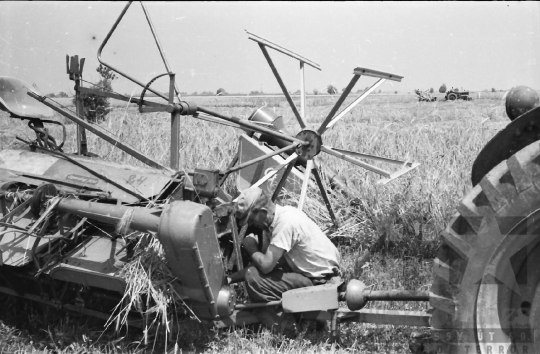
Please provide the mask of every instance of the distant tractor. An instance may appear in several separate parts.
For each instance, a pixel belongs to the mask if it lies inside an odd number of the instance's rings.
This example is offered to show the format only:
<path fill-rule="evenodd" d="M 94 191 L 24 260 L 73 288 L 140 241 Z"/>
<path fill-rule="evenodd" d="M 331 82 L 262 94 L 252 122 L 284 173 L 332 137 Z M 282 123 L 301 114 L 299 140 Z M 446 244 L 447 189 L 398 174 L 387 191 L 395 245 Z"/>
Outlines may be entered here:
<path fill-rule="evenodd" d="M 458 89 L 456 89 L 452 88 L 446 92 L 445 99 L 446 100 L 454 101 L 454 100 L 458 99 L 462 99 L 467 101 L 471 101 L 473 97 L 470 97 L 470 93 L 467 91 L 458 91 Z"/>

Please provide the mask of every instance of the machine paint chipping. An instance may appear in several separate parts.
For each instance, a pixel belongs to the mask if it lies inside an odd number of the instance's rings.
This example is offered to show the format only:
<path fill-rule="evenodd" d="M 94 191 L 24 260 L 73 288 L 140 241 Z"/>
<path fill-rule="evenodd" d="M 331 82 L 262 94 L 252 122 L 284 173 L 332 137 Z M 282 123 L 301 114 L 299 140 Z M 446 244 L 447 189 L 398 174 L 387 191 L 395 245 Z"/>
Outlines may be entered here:
<path fill-rule="evenodd" d="M 412 348 L 418 352 L 442 352 L 465 353 L 476 345 L 483 354 L 492 351 L 487 335 L 480 336 L 478 329 L 492 328 L 498 331 L 497 344 L 507 350 L 527 344 L 538 350 L 540 339 L 533 329 L 540 327 L 539 272 L 525 264 L 538 258 L 537 210 L 540 202 L 536 180 L 540 155 L 537 98 L 519 87 L 507 97 L 508 111 L 519 115 L 486 146 L 473 166 L 473 189 L 461 202 L 457 215 L 443 235 L 443 244 L 435 261 L 435 277 L 431 291 L 419 293 L 401 290 L 371 291 L 360 281 L 352 280 L 345 284 L 320 285 L 286 292 L 281 301 L 269 303 L 237 303 L 235 292 L 226 281 L 226 275 L 245 266 L 241 248 L 242 235 L 237 228 L 230 197 L 222 188 L 227 177 L 237 172 L 237 187 L 261 186 L 270 190 L 273 200 L 278 199 L 283 188 L 300 193 L 298 208 L 303 207 L 309 185 L 317 187 L 334 223 L 339 223 L 333 212 L 326 184 L 347 194 L 346 184 L 334 173 L 329 171 L 330 181 L 324 182 L 317 156 L 323 152 L 380 175 L 386 183 L 416 168 L 418 164 L 334 148 L 324 144 L 323 134 L 385 80 L 401 81 L 402 76 L 361 67 L 353 69 L 353 78 L 318 129 L 308 129 L 305 120 L 304 66 L 320 70 L 317 63 L 249 32 L 249 38 L 257 43 L 279 84 L 302 131 L 294 136 L 288 132 L 281 118 L 264 108 L 258 109 L 246 120 L 215 112 L 180 98 L 174 75 L 170 69 L 145 6 L 141 4 L 167 71 L 145 84 L 103 61 L 100 54 L 132 3 L 128 3 L 99 48 L 98 59 L 104 65 L 142 87 L 141 95 L 136 99 L 81 86 L 84 59 L 66 57 L 67 74 L 75 82 L 76 114 L 72 113 L 17 79 L 0 77 L 0 107 L 14 118 L 28 120 L 28 126 L 37 134 L 34 141 L 21 140 L 26 147 L 0 151 L 0 206 L 2 214 L 0 221 L 0 292 L 106 319 L 122 300 L 128 285 L 119 272 L 130 259 L 137 235 L 150 235 L 160 242 L 168 266 L 175 280 L 171 284 L 178 296 L 177 301 L 189 308 L 191 316 L 210 325 L 221 327 L 258 322 L 255 311 L 264 307 L 281 306 L 283 310 L 307 318 L 330 320 L 333 338 L 337 337 L 340 323 L 350 321 L 431 327 L 431 335 L 415 338 Z M 96 125 L 83 120 L 82 93 L 96 94 L 138 104 L 138 112 L 167 112 L 171 114 L 171 143 L 170 166 L 164 166 Z M 179 165 L 179 121 L 182 115 L 243 129 L 238 152 L 226 169 L 202 168 L 183 173 Z M 89 155 L 86 146 L 86 129 L 152 168 L 145 169 L 107 162 Z M 272 49 L 299 61 L 301 82 L 300 112 L 295 106 L 267 50 Z M 54 110 L 77 124 L 78 154 L 64 154 L 65 128 L 61 143 L 51 135 L 45 124 L 61 124 L 52 119 Z M 432 310 L 424 312 L 367 310 L 363 308 L 368 301 L 429 301 Z M 380 79 L 340 112 L 340 108 L 362 74 Z M 151 88 L 153 81 L 164 76 L 170 78 L 169 93 L 165 95 Z M 396 172 L 389 172 L 358 159 L 374 160 L 400 166 Z M 162 98 L 165 104 L 144 98 L 148 90 Z M 471 334 L 467 342 L 458 340 L 464 332 Z M 528 334 L 529 342 L 518 341 L 522 333 Z M 136 318 L 130 318 L 129 324 L 141 325 Z M 513 110 L 514 100 L 519 101 L 519 110 Z M 529 104 L 523 107 L 523 97 L 529 97 Z M 512 321 L 518 315 L 526 319 L 520 322 Z M 135 238 L 125 238 L 127 232 L 135 233 Z M 345 301 L 348 308 L 340 307 L 340 301 Z M 515 239 L 516 234 L 529 236 Z"/>

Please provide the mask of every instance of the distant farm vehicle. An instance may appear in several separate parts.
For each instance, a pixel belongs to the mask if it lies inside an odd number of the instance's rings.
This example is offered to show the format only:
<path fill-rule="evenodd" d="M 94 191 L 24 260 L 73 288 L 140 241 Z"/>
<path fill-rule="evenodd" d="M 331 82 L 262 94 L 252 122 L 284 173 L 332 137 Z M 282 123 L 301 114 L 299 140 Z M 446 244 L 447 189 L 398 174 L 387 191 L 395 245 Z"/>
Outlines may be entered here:
<path fill-rule="evenodd" d="M 445 100 L 454 101 L 460 99 L 468 101 L 472 101 L 472 97 L 470 97 L 470 93 L 467 91 L 459 91 L 456 89 L 451 89 L 446 92 L 445 96 Z"/>
<path fill-rule="evenodd" d="M 432 97 L 430 92 L 428 91 L 430 90 L 422 91 L 421 91 L 417 89 L 414 92 L 416 93 L 418 101 L 421 102 L 433 102 L 437 100 L 437 97 Z"/>

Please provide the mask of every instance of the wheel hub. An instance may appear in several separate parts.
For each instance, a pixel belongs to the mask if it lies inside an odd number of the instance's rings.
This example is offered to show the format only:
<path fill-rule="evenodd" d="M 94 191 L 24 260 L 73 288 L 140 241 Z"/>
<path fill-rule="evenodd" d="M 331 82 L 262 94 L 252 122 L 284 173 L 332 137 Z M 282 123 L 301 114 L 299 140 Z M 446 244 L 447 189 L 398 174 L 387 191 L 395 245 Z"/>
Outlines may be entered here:
<path fill-rule="evenodd" d="M 309 143 L 305 145 L 299 146 L 296 150 L 296 154 L 302 157 L 307 159 L 311 159 L 320 153 L 322 144 L 322 139 L 320 135 L 316 132 L 311 130 L 303 130 L 297 134 L 296 138 Z"/>

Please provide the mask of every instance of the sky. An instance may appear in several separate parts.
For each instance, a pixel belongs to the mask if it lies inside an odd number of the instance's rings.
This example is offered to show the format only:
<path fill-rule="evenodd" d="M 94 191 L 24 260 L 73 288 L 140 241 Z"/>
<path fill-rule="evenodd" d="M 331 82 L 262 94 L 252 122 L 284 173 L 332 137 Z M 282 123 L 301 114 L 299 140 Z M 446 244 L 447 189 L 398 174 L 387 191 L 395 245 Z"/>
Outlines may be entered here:
<path fill-rule="evenodd" d="M 180 91 L 189 93 L 224 89 L 231 93 L 248 93 L 252 91 L 279 93 L 280 89 L 258 45 L 247 37 L 247 30 L 295 52 L 319 64 L 322 72 L 306 66 L 305 83 L 308 93 L 331 84 L 341 90 L 352 78 L 353 69 L 360 66 L 404 76 L 402 82 L 387 81 L 379 88 L 383 91 L 409 92 L 415 89 L 438 89 L 441 84 L 473 91 L 488 89 L 507 90 L 520 84 L 540 90 L 540 2 L 150 2 L 146 5 Z M 65 59 L 66 54 L 87 58 L 83 75 L 87 81 L 97 82 L 97 50 L 126 4 L 121 2 L 0 2 L 0 76 L 11 76 L 36 85 L 44 93 L 73 92 L 73 83 L 66 74 Z M 139 3 L 133 3 L 104 49 L 102 59 L 144 83 L 166 71 Z M 298 61 L 270 49 L 270 54 L 289 91 L 300 89 L 300 74 Z M 124 78 L 113 82 L 114 90 L 121 93 L 138 94 L 142 89 Z M 151 86 L 161 91 L 167 91 L 168 79 L 164 76 Z M 361 77 L 354 89 L 362 89 L 374 82 L 373 78 Z"/>

